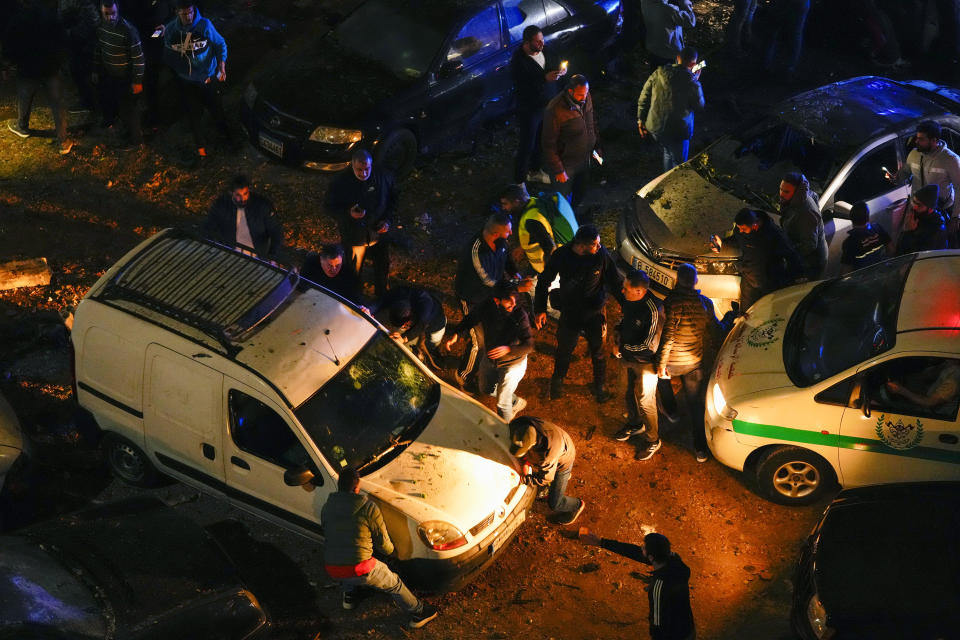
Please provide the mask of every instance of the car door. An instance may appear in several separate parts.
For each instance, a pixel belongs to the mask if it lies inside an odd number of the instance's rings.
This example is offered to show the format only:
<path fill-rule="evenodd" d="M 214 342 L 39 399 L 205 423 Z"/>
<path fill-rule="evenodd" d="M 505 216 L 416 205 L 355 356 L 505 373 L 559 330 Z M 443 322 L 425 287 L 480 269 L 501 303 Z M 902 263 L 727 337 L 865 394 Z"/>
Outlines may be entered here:
<path fill-rule="evenodd" d="M 843 245 L 851 226 L 849 215 L 852 205 L 860 200 L 867 203 L 872 223 L 880 224 L 894 238 L 900 223 L 898 211 L 902 209 L 909 192 L 909 187 L 893 185 L 885 176 L 886 172 L 895 173 L 898 165 L 898 156 L 896 135 L 892 134 L 875 141 L 859 152 L 839 173 L 826 192 L 822 204 L 825 230 L 829 248 L 827 274 L 837 274 Z"/>
<path fill-rule="evenodd" d="M 175 474 L 200 483 L 215 491 L 222 490 L 224 479 L 224 458 L 221 443 L 222 403 L 223 375 L 198 361 L 156 344 L 149 344 L 146 353 L 144 378 L 144 431 L 147 450 L 152 453 L 159 463 Z"/>
<path fill-rule="evenodd" d="M 481 122 L 490 108 L 490 101 L 498 102 L 509 94 L 510 83 L 508 51 L 504 48 L 499 3 L 493 3 L 472 16 L 456 30 L 446 44 L 440 58 L 439 65 L 431 80 L 427 113 L 433 139 L 443 138 L 460 133 Z"/>
<path fill-rule="evenodd" d="M 284 526 L 294 526 L 314 535 L 321 534 L 320 510 L 333 487 L 324 469 L 316 463 L 299 434 L 299 430 L 271 400 L 235 381 L 228 379 L 225 389 L 228 418 L 225 423 L 228 429 L 224 440 L 226 463 L 226 478 L 230 499 L 236 503 Z M 284 481 L 285 470 L 297 467 L 307 467 L 314 472 L 316 480 L 303 486 L 287 486 Z"/>
<path fill-rule="evenodd" d="M 956 420 L 960 403 L 960 359 L 926 354 L 898 355 L 859 371 L 859 392 L 855 392 L 857 403 L 844 411 L 840 432 L 840 449 L 839 460 L 845 486 L 857 486 L 869 484 L 960 479 L 960 426 Z M 933 398 L 943 398 L 932 406 L 924 405 Z"/>

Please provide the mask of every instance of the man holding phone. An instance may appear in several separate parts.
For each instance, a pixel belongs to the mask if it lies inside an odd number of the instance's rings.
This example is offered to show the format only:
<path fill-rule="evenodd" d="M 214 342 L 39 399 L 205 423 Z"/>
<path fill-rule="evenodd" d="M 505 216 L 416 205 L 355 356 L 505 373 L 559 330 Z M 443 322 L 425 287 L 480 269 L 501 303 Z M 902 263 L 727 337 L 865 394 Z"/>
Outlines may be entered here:
<path fill-rule="evenodd" d="M 698 53 L 694 47 L 686 47 L 677 55 L 675 64 L 659 67 L 650 75 L 645 83 L 638 101 L 637 118 L 639 132 L 642 139 L 650 134 L 663 149 L 663 170 L 667 171 L 688 159 L 689 143 L 693 133 L 694 112 L 703 110 L 705 103 L 699 77 L 702 67 L 698 67 Z"/>
<path fill-rule="evenodd" d="M 514 53 L 510 62 L 516 97 L 517 121 L 520 127 L 518 147 L 515 163 L 514 182 L 519 184 L 534 176 L 540 179 L 540 134 L 545 106 L 557 92 L 557 80 L 566 73 L 566 61 L 559 62 L 550 51 L 545 50 L 543 33 L 537 25 L 530 25 L 523 30 L 523 43 Z"/>

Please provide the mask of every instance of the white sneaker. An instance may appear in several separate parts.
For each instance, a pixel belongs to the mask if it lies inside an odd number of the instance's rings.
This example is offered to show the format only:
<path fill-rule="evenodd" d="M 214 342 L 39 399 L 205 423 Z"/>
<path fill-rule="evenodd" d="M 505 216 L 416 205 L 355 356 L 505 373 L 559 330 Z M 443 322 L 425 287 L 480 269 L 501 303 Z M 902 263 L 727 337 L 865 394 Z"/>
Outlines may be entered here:
<path fill-rule="evenodd" d="M 527 404 L 527 400 L 515 395 L 513 405 L 513 413 L 515 417 L 526 408 Z"/>

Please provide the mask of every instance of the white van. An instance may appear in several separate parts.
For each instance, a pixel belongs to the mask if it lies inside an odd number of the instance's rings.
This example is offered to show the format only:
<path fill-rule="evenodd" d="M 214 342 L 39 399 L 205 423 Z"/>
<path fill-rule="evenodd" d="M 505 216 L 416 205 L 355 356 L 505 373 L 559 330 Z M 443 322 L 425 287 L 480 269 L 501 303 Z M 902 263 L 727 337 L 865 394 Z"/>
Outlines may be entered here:
<path fill-rule="evenodd" d="M 319 514 L 341 468 L 350 465 L 360 469 L 362 490 L 378 502 L 399 556 L 403 575 L 414 584 L 435 589 L 458 588 L 487 566 L 511 539 L 536 495 L 523 483 L 516 460 L 509 454 L 506 424 L 483 406 L 443 383 L 356 306 L 290 272 L 180 231 L 166 230 L 140 244 L 103 275 L 77 307 L 72 335 L 78 401 L 98 420 L 110 469 L 123 480 L 136 485 L 151 485 L 161 472 L 308 536 L 323 538 Z"/>
<path fill-rule="evenodd" d="M 960 480 L 960 251 L 931 251 L 892 259 L 836 279 L 794 286 L 762 297 L 735 326 L 720 349 L 707 391 L 705 422 L 709 448 L 720 463 L 755 475 L 760 490 L 772 500 L 786 504 L 803 504 L 818 500 L 835 479 L 845 487 L 904 482 Z"/>

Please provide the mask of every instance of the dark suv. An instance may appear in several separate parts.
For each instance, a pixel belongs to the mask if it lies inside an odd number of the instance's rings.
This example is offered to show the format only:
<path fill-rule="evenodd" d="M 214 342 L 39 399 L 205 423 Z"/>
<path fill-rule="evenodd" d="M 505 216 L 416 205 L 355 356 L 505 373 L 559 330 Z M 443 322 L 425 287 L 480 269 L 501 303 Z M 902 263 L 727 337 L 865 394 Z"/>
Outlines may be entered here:
<path fill-rule="evenodd" d="M 796 570 L 791 620 L 795 632 L 806 640 L 832 639 L 882 640 L 893 639 L 932 640 L 957 638 L 960 623 L 960 482 L 938 482 L 866 486 L 841 492 L 830 505 L 804 545 Z"/>
<path fill-rule="evenodd" d="M 547 46 L 568 59 L 571 74 L 596 68 L 621 31 L 622 15 L 621 0 L 367 0 L 336 27 L 254 78 L 245 91 L 241 118 L 252 143 L 269 155 L 291 164 L 329 171 L 344 169 L 356 144 L 372 150 L 377 160 L 401 175 L 411 169 L 418 152 L 428 152 L 476 125 L 509 112 L 512 107 L 511 55 L 521 43 L 524 28 L 534 23 L 543 29 Z"/>

